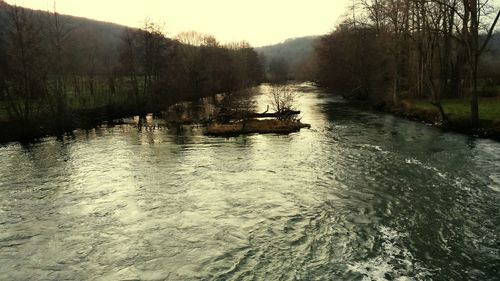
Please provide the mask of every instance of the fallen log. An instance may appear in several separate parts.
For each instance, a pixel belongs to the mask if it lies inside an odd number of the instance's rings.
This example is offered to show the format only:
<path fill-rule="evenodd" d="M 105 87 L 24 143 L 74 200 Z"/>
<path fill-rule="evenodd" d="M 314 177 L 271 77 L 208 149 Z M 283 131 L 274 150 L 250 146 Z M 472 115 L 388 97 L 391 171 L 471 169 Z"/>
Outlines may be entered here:
<path fill-rule="evenodd" d="M 289 117 L 296 115 L 300 115 L 301 111 L 293 110 L 288 110 L 286 111 L 270 113 L 264 112 L 265 113 L 247 112 L 229 112 L 221 113 L 216 117 L 220 120 L 240 120 L 244 119 L 265 118 L 272 118 L 285 119 Z"/>
<path fill-rule="evenodd" d="M 244 117 L 251 118 L 277 118 L 289 116 L 298 115 L 302 112 L 294 110 L 293 110 L 288 110 L 288 111 L 269 113 L 250 113 L 246 116 Z"/>

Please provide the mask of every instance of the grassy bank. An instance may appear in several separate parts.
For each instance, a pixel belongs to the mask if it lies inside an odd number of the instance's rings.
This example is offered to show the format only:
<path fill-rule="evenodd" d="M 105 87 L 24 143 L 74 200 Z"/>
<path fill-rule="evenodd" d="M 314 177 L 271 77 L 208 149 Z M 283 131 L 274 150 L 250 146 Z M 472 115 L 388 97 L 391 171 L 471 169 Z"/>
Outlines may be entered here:
<path fill-rule="evenodd" d="M 446 116 L 446 120 L 442 120 L 437 107 L 433 105 L 428 101 L 422 100 L 405 100 L 398 106 L 393 107 L 389 110 L 397 115 L 438 125 L 444 129 L 481 137 L 485 137 L 500 140 L 500 98 L 480 98 L 479 103 L 479 124 L 475 125 L 470 122 L 470 101 L 461 99 L 448 99 L 441 102 L 444 112 Z"/>
<path fill-rule="evenodd" d="M 443 100 L 442 105 L 446 115 L 451 119 L 461 119 L 461 120 L 469 118 L 470 114 L 470 102 L 466 100 L 458 99 L 451 99 L 447 100 Z M 479 101 L 479 118 L 483 120 L 495 122 L 500 122 L 500 98 L 481 98 Z M 437 113 L 436 107 L 427 101 L 415 101 L 413 103 L 416 108 L 423 110 L 434 111 Z"/>

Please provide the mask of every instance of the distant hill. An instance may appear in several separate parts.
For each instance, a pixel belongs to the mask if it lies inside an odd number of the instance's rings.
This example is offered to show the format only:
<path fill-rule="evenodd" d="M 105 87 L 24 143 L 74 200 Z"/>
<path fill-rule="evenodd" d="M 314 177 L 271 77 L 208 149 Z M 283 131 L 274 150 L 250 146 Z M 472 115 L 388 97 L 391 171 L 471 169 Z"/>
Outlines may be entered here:
<path fill-rule="evenodd" d="M 277 44 L 260 47 L 255 49 L 259 54 L 263 54 L 269 61 L 275 58 L 282 58 L 288 61 L 289 65 L 294 65 L 306 56 L 312 53 L 314 49 L 314 43 L 318 40 L 319 36 L 305 36 L 307 37 L 292 38 L 288 39 L 283 42 Z"/>
<path fill-rule="evenodd" d="M 106 33 L 109 39 L 115 39 L 119 36 L 126 26 L 121 25 L 113 23 L 94 20 L 86 18 L 67 15 L 59 15 L 61 21 L 67 28 L 76 29 L 86 29 L 95 31 L 98 33 Z M 3 27 L 9 26 L 10 19 L 9 14 L 11 6 L 4 1 L 0 0 L 0 25 Z M 33 12 L 35 17 L 45 18 L 48 20 L 51 14 L 49 12 L 40 10 L 33 10 L 26 8 L 21 8 Z"/>
<path fill-rule="evenodd" d="M 292 79 L 296 68 L 298 64 L 313 54 L 314 50 L 315 43 L 319 38 L 321 36 L 307 36 L 305 37 L 293 38 L 285 40 L 284 42 L 273 45 L 270 45 L 257 48 L 256 49 L 257 52 L 265 57 L 267 68 L 274 62 L 279 61 L 286 63 Z"/>
<path fill-rule="evenodd" d="M 117 48 L 121 41 L 120 36 L 126 27 L 124 26 L 112 23 L 93 20 L 85 18 L 66 15 L 59 15 L 60 22 L 64 30 L 70 30 L 72 35 L 72 40 L 74 40 L 76 45 L 86 45 L 91 44 L 99 46 L 99 50 L 109 56 L 114 56 Z M 12 22 L 10 14 L 11 6 L 5 2 L 0 0 L 0 38 L 5 38 L 9 32 L 9 28 L 12 28 Z M 23 8 L 27 11 L 32 12 L 34 17 L 43 23 L 47 23 L 51 19 L 51 15 L 48 11 L 34 10 Z"/>

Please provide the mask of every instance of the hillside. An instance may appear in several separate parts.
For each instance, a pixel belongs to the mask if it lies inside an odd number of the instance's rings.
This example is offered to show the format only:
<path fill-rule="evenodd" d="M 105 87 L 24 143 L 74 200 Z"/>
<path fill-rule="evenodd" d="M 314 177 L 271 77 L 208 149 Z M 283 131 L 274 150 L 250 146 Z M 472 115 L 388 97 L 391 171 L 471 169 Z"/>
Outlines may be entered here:
<path fill-rule="evenodd" d="M 319 39 L 319 36 L 305 36 L 307 37 L 294 38 L 288 39 L 281 43 L 256 48 L 256 50 L 260 55 L 265 57 L 266 64 L 268 71 L 272 64 L 286 64 L 282 67 L 288 71 L 288 78 L 294 78 L 297 67 L 299 64 L 313 54 L 315 42 Z"/>
<path fill-rule="evenodd" d="M 99 47 L 99 50 L 108 56 L 112 56 L 120 42 L 120 37 L 123 31 L 127 27 L 112 23 L 93 20 L 85 18 L 66 15 L 60 15 L 59 19 L 63 30 L 67 31 L 71 31 L 72 36 L 71 39 L 76 42 L 73 43 L 78 46 L 91 44 Z M 0 0 L 0 37 L 4 38 L 8 35 L 9 29 L 13 27 L 10 13 L 11 11 L 11 6 L 5 2 Z M 34 19 L 46 24 L 51 20 L 51 14 L 46 11 L 26 9 L 28 15 L 32 15 Z"/>
<path fill-rule="evenodd" d="M 307 37 L 293 38 L 288 39 L 283 42 L 277 44 L 260 47 L 256 49 L 259 54 L 263 54 L 269 61 L 275 58 L 282 58 L 288 61 L 291 66 L 295 64 L 308 55 L 313 52 L 314 48 L 314 44 L 319 37 L 320 36 L 305 36 Z"/>
<path fill-rule="evenodd" d="M 86 18 L 67 15 L 60 15 L 60 19 L 63 25 L 65 25 L 69 28 L 74 29 L 90 29 L 99 33 L 105 33 L 109 35 L 110 39 L 117 39 L 116 37 L 122 32 L 125 26 L 113 23 L 100 21 L 95 20 Z M 0 22 L 1 26 L 5 27 L 9 26 L 10 22 L 9 14 L 10 12 L 11 6 L 5 2 L 0 0 Z M 46 11 L 21 8 L 26 10 L 32 12 L 35 17 L 44 18 L 48 20 L 50 13 Z"/>

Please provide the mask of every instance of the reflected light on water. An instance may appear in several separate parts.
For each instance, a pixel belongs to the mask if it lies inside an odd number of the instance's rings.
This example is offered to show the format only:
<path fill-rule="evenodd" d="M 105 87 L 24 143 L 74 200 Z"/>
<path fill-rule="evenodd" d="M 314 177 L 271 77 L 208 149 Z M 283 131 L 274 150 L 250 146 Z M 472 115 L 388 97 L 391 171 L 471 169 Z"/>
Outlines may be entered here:
<path fill-rule="evenodd" d="M 329 280 L 333 279 L 372 280 L 494 280 L 498 274 L 498 236 L 500 144 L 486 140 L 474 140 L 387 115 L 367 112 L 347 106 L 340 100 L 310 85 L 293 85 L 298 94 L 298 104 L 303 122 L 312 124 L 312 128 L 288 135 L 250 135 L 227 138 L 205 137 L 201 127 L 189 126 L 170 128 L 161 120 L 148 115 L 144 120 L 133 118 L 115 126 L 75 132 L 73 137 L 59 141 L 50 137 L 28 147 L 13 143 L 0 148 L 0 280 L 46 279 L 109 280 L 131 279 L 188 280 Z M 268 102 L 265 95 L 256 95 L 258 111 L 265 111 Z M 262 86 L 261 92 L 269 91 L 269 86 Z M 155 128 L 145 130 L 144 124 Z"/>

